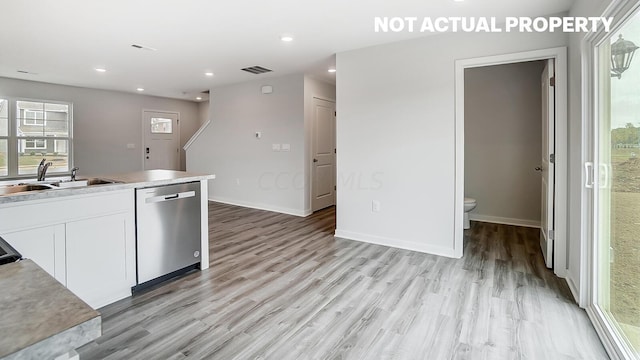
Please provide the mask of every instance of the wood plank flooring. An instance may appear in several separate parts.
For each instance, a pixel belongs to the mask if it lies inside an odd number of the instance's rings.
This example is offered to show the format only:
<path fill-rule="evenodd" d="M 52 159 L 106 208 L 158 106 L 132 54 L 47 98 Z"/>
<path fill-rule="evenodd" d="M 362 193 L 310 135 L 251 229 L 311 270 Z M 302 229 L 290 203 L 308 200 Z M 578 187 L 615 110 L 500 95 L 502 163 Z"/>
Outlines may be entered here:
<path fill-rule="evenodd" d="M 209 203 L 211 269 L 193 273 L 170 283 L 100 309 L 103 316 L 103 336 L 78 351 L 82 359 L 427 359 L 608 359 L 585 313 L 574 304 L 566 284 L 544 267 L 538 244 L 538 230 L 476 222 L 465 234 L 465 256 L 458 260 L 335 238 L 335 209 L 329 208 L 304 218 L 219 204 Z"/>

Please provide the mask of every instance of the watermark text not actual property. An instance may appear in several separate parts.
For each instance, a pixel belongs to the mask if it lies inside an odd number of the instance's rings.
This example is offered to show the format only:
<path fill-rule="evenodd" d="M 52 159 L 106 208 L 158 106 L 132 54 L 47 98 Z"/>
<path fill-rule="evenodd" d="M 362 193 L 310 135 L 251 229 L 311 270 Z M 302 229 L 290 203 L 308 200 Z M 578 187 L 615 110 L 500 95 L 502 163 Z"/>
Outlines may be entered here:
<path fill-rule="evenodd" d="M 433 18 L 427 17 L 423 18 L 413 17 L 374 17 L 374 32 L 416 32 L 427 33 L 450 32 L 490 32 L 494 33 L 507 32 L 564 32 L 568 33 L 581 32 L 595 32 L 602 29 L 606 32 L 610 32 L 613 18 L 609 17 L 509 17 L 502 18 L 490 17 L 441 17 Z"/>

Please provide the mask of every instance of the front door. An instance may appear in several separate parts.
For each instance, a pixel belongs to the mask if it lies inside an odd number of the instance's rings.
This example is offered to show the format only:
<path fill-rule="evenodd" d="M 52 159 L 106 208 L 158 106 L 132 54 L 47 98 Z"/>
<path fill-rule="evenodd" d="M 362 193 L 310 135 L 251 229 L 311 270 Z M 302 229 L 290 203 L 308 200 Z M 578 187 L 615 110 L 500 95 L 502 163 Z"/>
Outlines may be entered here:
<path fill-rule="evenodd" d="M 336 182 L 336 150 L 335 145 L 336 141 L 335 126 L 335 103 L 328 101 L 314 98 L 314 109 L 312 142 L 313 146 L 312 175 L 312 211 L 316 211 L 336 204 L 335 190 Z"/>
<path fill-rule="evenodd" d="M 554 205 L 554 163 L 553 159 L 555 146 L 555 95 L 553 79 L 554 77 L 554 59 L 548 59 L 543 72 L 541 81 L 542 87 L 542 150 L 541 165 L 537 170 L 541 172 L 542 177 L 541 206 L 541 220 L 540 243 L 547 268 L 553 268 L 553 253 Z"/>
<path fill-rule="evenodd" d="M 143 111 L 143 130 L 144 140 L 143 149 L 144 169 L 147 170 L 155 169 L 180 170 L 179 125 L 179 118 L 178 113 L 147 111 Z"/>

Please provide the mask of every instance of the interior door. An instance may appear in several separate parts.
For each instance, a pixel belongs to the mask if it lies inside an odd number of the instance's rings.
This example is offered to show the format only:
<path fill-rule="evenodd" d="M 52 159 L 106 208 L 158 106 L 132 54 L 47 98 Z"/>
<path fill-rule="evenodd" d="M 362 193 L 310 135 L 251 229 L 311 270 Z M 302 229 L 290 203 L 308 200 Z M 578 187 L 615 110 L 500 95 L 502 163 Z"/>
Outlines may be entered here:
<path fill-rule="evenodd" d="M 335 112 L 335 103 L 328 101 L 315 98 L 314 103 L 313 131 L 312 140 L 313 145 L 312 176 L 312 211 L 316 211 L 336 204 L 336 150 L 335 145 L 336 141 L 335 126 L 336 113 Z"/>
<path fill-rule="evenodd" d="M 144 111 L 143 116 L 143 126 L 144 142 L 143 146 L 144 166 L 145 170 L 157 169 L 180 170 L 179 125 L 178 113 Z"/>
<path fill-rule="evenodd" d="M 541 196 L 541 219 L 540 244 L 545 261 L 547 268 L 553 268 L 553 240 L 554 218 L 554 164 L 553 160 L 555 145 L 555 95 L 553 79 L 555 74 L 554 69 L 554 59 L 548 59 L 542 74 L 541 82 L 542 88 L 542 144 L 541 165 L 538 169 L 541 173 L 542 177 Z"/>

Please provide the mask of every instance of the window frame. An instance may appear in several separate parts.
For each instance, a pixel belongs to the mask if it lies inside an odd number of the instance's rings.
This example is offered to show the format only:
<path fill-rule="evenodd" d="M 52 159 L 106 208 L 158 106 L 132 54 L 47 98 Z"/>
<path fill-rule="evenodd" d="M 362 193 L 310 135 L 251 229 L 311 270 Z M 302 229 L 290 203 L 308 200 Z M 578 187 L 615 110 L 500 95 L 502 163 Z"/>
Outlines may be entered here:
<path fill-rule="evenodd" d="M 24 125 L 29 126 L 42 126 L 42 127 L 46 126 L 46 111 L 32 110 L 28 109 L 24 109 L 23 122 Z M 37 116 L 32 119 L 27 117 L 27 113 L 32 113 L 36 114 L 41 113 L 42 115 L 42 119 L 37 119 Z M 40 121 L 42 123 L 37 123 Z"/>
<path fill-rule="evenodd" d="M 74 165 L 73 108 L 73 103 L 66 101 L 9 96 L 0 94 L 0 99 L 7 101 L 8 110 L 7 114 L 8 132 L 8 136 L 0 135 L 0 141 L 6 140 L 7 144 L 7 175 L 0 175 L 0 180 L 22 179 L 27 178 L 34 178 L 35 174 L 19 174 L 20 142 L 26 140 L 44 140 L 48 146 L 48 140 L 54 140 L 54 145 L 57 140 L 67 141 L 68 161 L 68 169 L 60 171 L 55 171 L 52 167 L 48 173 L 51 174 L 62 175 L 69 174 Z M 68 136 L 48 136 L 44 135 L 32 136 L 19 136 L 18 131 L 19 123 L 30 126 L 40 126 L 40 124 L 36 125 L 31 125 L 23 123 L 27 118 L 19 119 L 18 108 L 17 104 L 19 101 L 36 102 L 47 104 L 68 105 L 68 118 L 67 122 L 68 132 Z M 28 149 L 37 152 L 46 148 Z M 43 118 L 46 118 L 46 111 L 43 110 Z M 47 124 L 44 120 L 42 124 Z"/>
<path fill-rule="evenodd" d="M 47 149 L 47 140 L 45 139 L 37 138 L 33 138 L 29 137 L 31 138 L 25 138 L 20 141 L 24 141 L 24 145 L 23 149 L 28 150 L 38 150 Z M 26 143 L 30 141 L 32 141 L 34 146 L 33 147 L 29 147 Z M 43 146 L 38 146 L 36 145 L 38 141 L 42 141 Z"/>

